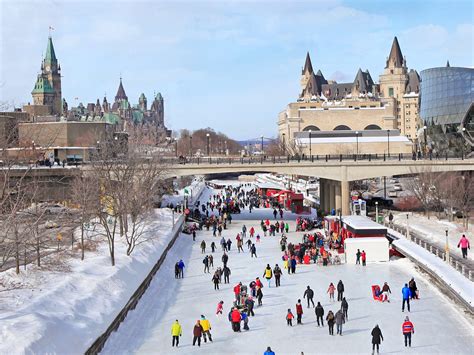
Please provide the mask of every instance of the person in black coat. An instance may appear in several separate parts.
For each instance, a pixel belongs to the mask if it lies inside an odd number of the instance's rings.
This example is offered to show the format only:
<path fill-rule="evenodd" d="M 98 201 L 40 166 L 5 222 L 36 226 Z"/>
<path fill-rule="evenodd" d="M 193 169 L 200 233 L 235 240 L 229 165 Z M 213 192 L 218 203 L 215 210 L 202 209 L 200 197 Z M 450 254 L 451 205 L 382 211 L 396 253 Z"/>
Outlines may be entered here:
<path fill-rule="evenodd" d="M 231 271 L 229 267 L 225 266 L 224 266 L 223 270 L 224 278 L 224 283 L 229 283 L 230 281 L 229 282 L 229 277 L 231 273 Z"/>
<path fill-rule="evenodd" d="M 344 285 L 340 279 L 337 285 L 338 301 L 342 301 L 343 297 L 344 289 Z"/>
<path fill-rule="evenodd" d="M 324 327 L 323 319 L 324 313 L 324 309 L 320 303 L 319 301 L 315 309 L 315 313 L 317 318 L 317 322 L 318 328 L 320 325 L 320 320 L 321 322 L 321 326 Z"/>
<path fill-rule="evenodd" d="M 379 351 L 379 346 L 381 342 L 382 340 L 383 342 L 383 336 L 381 331 L 378 325 L 376 325 L 373 329 L 371 333 L 372 337 L 372 345 L 373 351 L 372 349 L 372 354 L 374 354 L 376 348 L 377 352 L 378 355 Z"/>
<path fill-rule="evenodd" d="M 311 302 L 313 307 L 315 307 L 313 299 L 314 295 L 314 291 L 309 287 L 311 286 L 307 286 L 307 288 L 304 293 L 304 298 L 307 298 L 307 308 L 311 307 L 310 306 L 310 302 Z"/>
<path fill-rule="evenodd" d="M 341 308 L 345 317 L 346 322 L 348 319 L 348 303 L 345 298 L 346 297 L 343 297 L 341 305 Z"/>

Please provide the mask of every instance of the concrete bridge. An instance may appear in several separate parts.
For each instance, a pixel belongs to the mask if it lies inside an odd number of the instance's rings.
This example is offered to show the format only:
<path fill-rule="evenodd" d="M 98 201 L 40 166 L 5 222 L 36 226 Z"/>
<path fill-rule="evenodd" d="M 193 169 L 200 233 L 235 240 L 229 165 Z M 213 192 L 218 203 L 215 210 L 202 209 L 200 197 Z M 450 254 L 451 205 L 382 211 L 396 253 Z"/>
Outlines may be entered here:
<path fill-rule="evenodd" d="M 350 213 L 349 204 L 350 199 L 349 182 L 359 180 L 378 177 L 407 175 L 431 172 L 435 173 L 440 172 L 474 171 L 474 159 L 463 159 L 457 158 L 433 160 L 404 160 L 400 159 L 368 160 L 344 160 L 340 159 L 330 160 L 323 159 L 313 160 L 308 160 L 264 159 L 259 160 L 224 158 L 219 159 L 214 158 L 188 163 L 172 163 L 169 167 L 169 174 L 175 176 L 203 175 L 231 173 L 250 173 L 259 172 L 320 177 L 320 198 L 321 206 L 324 210 L 341 209 L 343 215 Z"/>

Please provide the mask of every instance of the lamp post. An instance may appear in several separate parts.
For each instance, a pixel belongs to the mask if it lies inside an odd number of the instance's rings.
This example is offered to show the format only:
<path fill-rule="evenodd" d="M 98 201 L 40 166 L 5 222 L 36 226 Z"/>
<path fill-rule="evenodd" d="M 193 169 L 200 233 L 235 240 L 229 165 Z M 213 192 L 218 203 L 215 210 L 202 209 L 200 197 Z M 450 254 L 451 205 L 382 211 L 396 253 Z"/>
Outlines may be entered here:
<path fill-rule="evenodd" d="M 446 257 L 446 261 L 449 265 L 450 261 L 449 250 L 448 231 L 448 229 L 446 229 L 445 232 L 446 236 L 445 247 Z"/>
<path fill-rule="evenodd" d="M 424 158 L 427 150 L 427 134 L 426 129 L 427 131 L 427 127 L 426 125 L 423 127 L 424 141 L 423 156 Z"/>
<path fill-rule="evenodd" d="M 224 153 L 227 157 L 227 141 L 224 141 Z"/>
<path fill-rule="evenodd" d="M 312 131 L 310 128 L 309 133 L 309 152 L 310 154 L 309 155 L 311 160 L 312 153 L 312 149 L 311 138 Z"/>
<path fill-rule="evenodd" d="M 359 132 L 357 131 L 355 132 L 356 136 L 356 161 L 358 158 L 358 151 L 359 153 L 358 146 L 358 138 Z"/>
<path fill-rule="evenodd" d="M 390 148 L 389 144 L 390 140 L 390 131 L 391 130 L 387 129 L 387 154 L 389 158 L 390 156 Z"/>
<path fill-rule="evenodd" d="M 209 158 L 210 155 L 210 134 L 208 133 L 206 134 L 207 140 L 207 154 Z"/>
<path fill-rule="evenodd" d="M 190 141 L 190 159 L 192 158 L 193 154 L 192 140 L 192 136 L 189 137 Z"/>
<path fill-rule="evenodd" d="M 282 139 L 283 143 L 282 141 L 283 147 L 283 152 L 285 156 L 286 154 L 286 146 L 285 137 L 285 133 L 282 133 Z"/>
<path fill-rule="evenodd" d="M 410 239 L 409 224 L 409 213 L 407 213 L 406 219 L 407 217 L 406 233 L 406 237 L 409 241 Z"/>
<path fill-rule="evenodd" d="M 462 156 L 462 160 L 464 160 L 464 145 L 461 141 Z M 466 130 L 466 129 L 464 126 L 461 131 L 462 131 L 462 136 L 464 137 Z"/>
<path fill-rule="evenodd" d="M 378 201 L 375 202 L 376 212 L 376 222 L 377 224 L 379 219 L 378 216 Z"/>
<path fill-rule="evenodd" d="M 261 139 L 261 148 L 262 158 L 264 155 L 264 151 L 263 140 L 264 138 L 262 134 Z"/>

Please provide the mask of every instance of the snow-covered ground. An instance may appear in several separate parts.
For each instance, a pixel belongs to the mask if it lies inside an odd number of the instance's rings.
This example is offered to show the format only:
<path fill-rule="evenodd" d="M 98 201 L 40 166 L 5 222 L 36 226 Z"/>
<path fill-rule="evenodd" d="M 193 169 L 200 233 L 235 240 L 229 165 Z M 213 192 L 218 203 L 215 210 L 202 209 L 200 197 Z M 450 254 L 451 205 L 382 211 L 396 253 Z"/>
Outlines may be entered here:
<path fill-rule="evenodd" d="M 14 269 L 0 273 L 0 354 L 45 353 L 68 354 L 81 354 L 106 329 L 146 276 L 161 255 L 163 250 L 168 244 L 172 235 L 172 215 L 169 209 L 156 209 L 153 216 L 146 228 L 146 232 L 153 237 L 149 242 L 138 245 L 130 257 L 126 255 L 126 246 L 117 237 L 116 248 L 116 267 L 111 266 L 106 242 L 101 243 L 96 251 L 86 252 L 85 260 L 81 262 L 79 252 L 71 257 L 53 255 L 43 259 L 43 265 L 40 270 L 34 265 L 28 265 L 27 270 L 22 269 L 20 275 L 16 275 Z"/>
<path fill-rule="evenodd" d="M 438 219 L 436 216 L 431 216 L 430 219 L 418 213 L 411 213 L 410 211 L 408 220 L 410 230 L 418 233 L 424 236 L 427 240 L 432 242 L 442 249 L 444 250 L 446 238 L 446 234 L 445 231 L 448 230 L 448 240 L 450 253 L 454 254 L 460 257 L 462 256 L 461 249 L 456 247 L 463 233 L 467 236 L 471 243 L 474 243 L 473 236 L 473 227 L 471 226 L 470 230 L 466 232 L 462 227 L 462 225 L 456 223 Z M 394 223 L 404 227 L 407 225 L 407 213 L 398 213 L 394 212 Z M 468 254 L 468 258 L 473 261 L 474 257 L 472 252 L 473 248 L 472 247 Z"/>
<path fill-rule="evenodd" d="M 168 206 L 170 203 L 174 206 L 179 204 L 183 205 L 185 196 L 186 195 L 188 196 L 189 200 L 188 199 L 189 204 L 194 203 L 201 194 L 205 187 L 204 177 L 198 176 L 192 181 L 190 185 L 177 191 L 177 193 L 173 195 L 163 195 L 162 200 L 161 206 L 164 207 Z"/>
<path fill-rule="evenodd" d="M 278 237 L 262 237 L 262 241 L 257 246 L 257 259 L 250 257 L 246 247 L 244 253 L 238 253 L 235 247 L 235 237 L 242 225 L 258 227 L 261 217 L 271 218 L 271 210 L 258 209 L 258 213 L 250 215 L 246 212 L 235 218 L 223 235 L 233 240 L 232 250 L 229 254 L 229 266 L 232 272 L 230 284 L 222 285 L 220 290 L 214 291 L 211 280 L 212 274 L 204 274 L 200 244 L 201 240 L 206 240 L 208 247 L 213 240 L 218 244 L 218 238 L 212 237 L 212 231 L 200 231 L 195 242 L 187 235 L 180 236 L 149 288 L 135 309 L 106 344 L 103 353 L 108 354 L 138 353 L 143 354 L 195 353 L 218 354 L 262 354 L 268 345 L 278 354 L 355 353 L 371 353 L 371 329 L 379 323 L 385 339 L 381 346 L 381 353 L 399 353 L 403 352 L 433 354 L 472 354 L 474 341 L 472 322 L 420 274 L 409 260 L 402 259 L 385 263 L 372 263 L 364 267 L 353 265 L 344 265 L 324 267 L 314 265 L 298 266 L 295 275 L 283 274 L 280 288 L 264 286 L 263 291 L 263 307 L 255 307 L 255 316 L 249 320 L 249 332 L 234 333 L 226 317 L 234 298 L 232 288 L 239 280 L 246 284 L 257 277 L 261 278 L 267 263 L 273 267 L 275 263 L 282 264 Z M 326 291 L 330 282 L 336 283 L 343 280 L 349 305 L 349 320 L 344 326 L 343 336 L 329 336 L 327 327 L 317 328 L 314 309 L 307 309 L 302 296 L 308 284 L 315 292 L 315 301 L 321 301 L 326 313 L 330 310 L 337 311 L 341 304 L 330 301 Z M 203 349 L 191 346 L 193 325 L 203 314 L 211 321 L 214 343 L 201 344 Z M 401 313 L 401 287 L 414 276 L 420 290 L 421 300 L 411 302 L 411 313 Z M 382 303 L 374 301 L 371 296 L 371 285 L 381 284 L 385 281 L 392 287 L 392 303 Z M 295 304 L 300 297 L 303 301 L 304 306 L 303 325 L 288 327 L 284 319 L 288 308 L 295 312 Z M 415 329 L 412 348 L 408 350 L 404 348 L 401 326 L 407 314 L 413 322 Z M 180 321 L 183 331 L 179 349 L 171 348 L 171 326 L 176 318 Z M 174 263 L 182 258 L 186 265 L 184 279 L 175 280 L 174 275 Z M 216 305 L 220 300 L 224 301 L 224 316 L 215 317 Z M 289 232 L 289 241 L 296 242 L 301 240 L 301 233 Z M 214 254 L 215 266 L 222 265 L 220 259 L 222 254 L 220 250 Z M 295 217 L 286 215 L 284 220 L 291 220 Z M 295 230 L 293 221 L 290 229 Z"/>

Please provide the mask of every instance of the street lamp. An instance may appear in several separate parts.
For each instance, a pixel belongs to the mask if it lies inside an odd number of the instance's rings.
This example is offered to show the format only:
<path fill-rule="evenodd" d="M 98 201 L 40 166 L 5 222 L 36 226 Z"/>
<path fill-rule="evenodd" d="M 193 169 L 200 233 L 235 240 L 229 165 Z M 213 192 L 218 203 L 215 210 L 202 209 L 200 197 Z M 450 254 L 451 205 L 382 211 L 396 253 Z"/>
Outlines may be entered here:
<path fill-rule="evenodd" d="M 409 224 L 409 214 L 408 212 L 406 217 L 407 219 L 406 234 L 407 239 L 410 240 Z"/>
<path fill-rule="evenodd" d="M 390 157 L 390 149 L 389 145 L 390 139 L 390 131 L 391 130 L 387 129 L 387 149 L 388 157 Z"/>
<path fill-rule="evenodd" d="M 378 216 L 378 201 L 375 202 L 376 212 L 376 222 L 377 224 L 379 219 Z"/>
<path fill-rule="evenodd" d="M 262 134 L 261 139 L 261 152 L 263 158 L 264 155 L 264 151 L 263 140 L 264 138 Z"/>
<path fill-rule="evenodd" d="M 193 154 L 192 140 L 192 136 L 189 137 L 190 141 L 190 158 L 192 158 Z"/>
<path fill-rule="evenodd" d="M 208 133 L 206 134 L 207 140 L 207 155 L 210 156 L 210 134 Z"/>
<path fill-rule="evenodd" d="M 427 127 L 426 124 L 423 128 L 424 138 L 424 144 L 423 155 L 424 157 L 427 150 Z"/>
<path fill-rule="evenodd" d="M 309 133 L 309 150 L 310 160 L 312 155 L 312 151 L 311 136 L 312 130 L 310 128 Z"/>
<path fill-rule="evenodd" d="M 285 133 L 282 133 L 282 137 L 283 143 L 282 141 L 283 145 L 283 152 L 285 156 L 286 154 L 286 148 L 285 137 Z"/>
<path fill-rule="evenodd" d="M 445 246 L 446 258 L 446 262 L 449 264 L 450 263 L 449 250 L 448 232 L 448 229 L 446 229 L 445 231 L 446 237 Z"/>
<path fill-rule="evenodd" d="M 359 132 L 357 131 L 355 132 L 356 136 L 356 161 L 358 157 L 358 151 L 359 153 L 358 146 L 358 138 Z"/>

